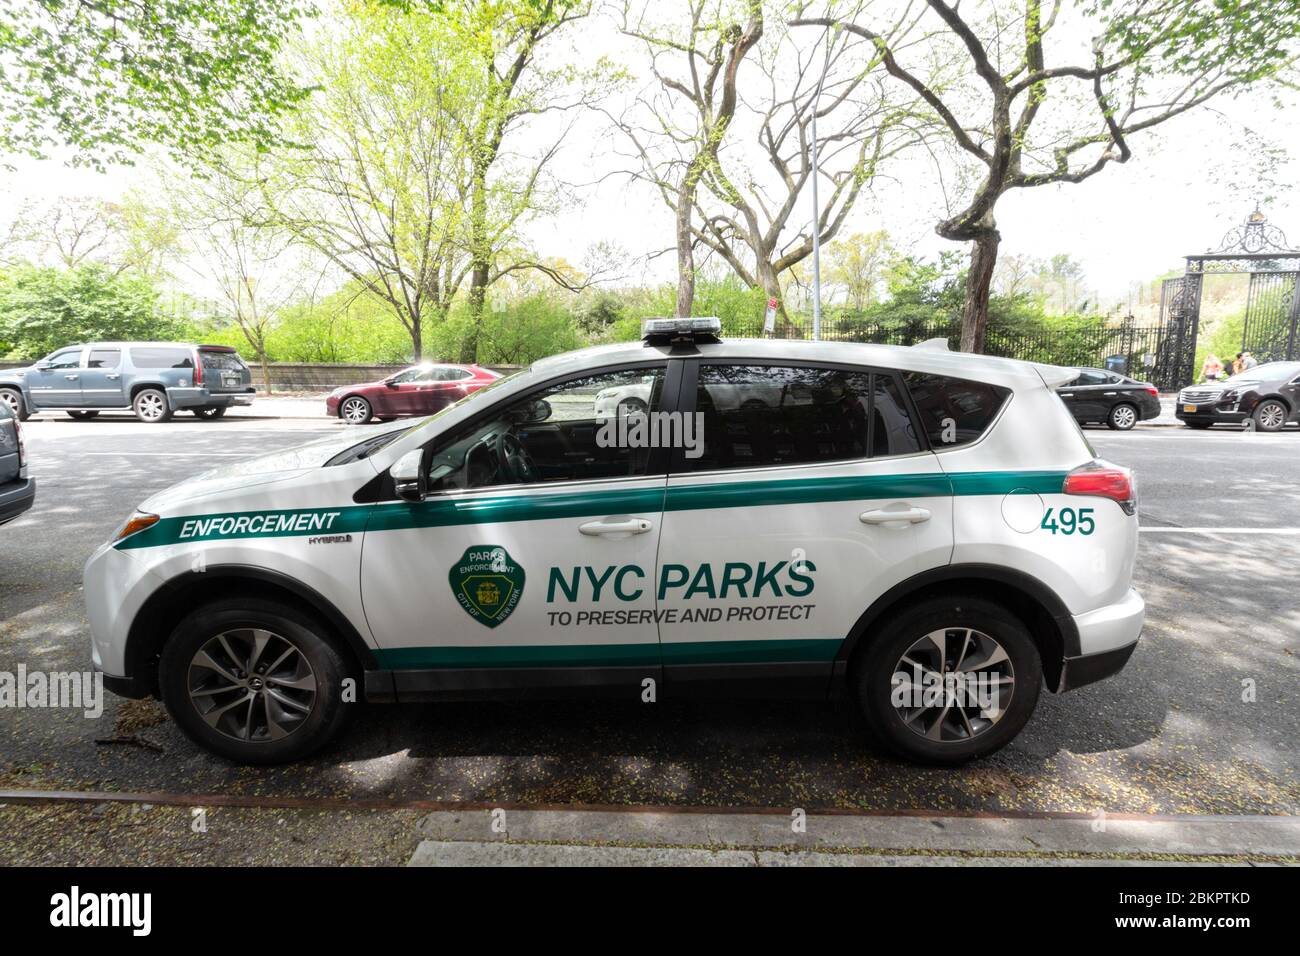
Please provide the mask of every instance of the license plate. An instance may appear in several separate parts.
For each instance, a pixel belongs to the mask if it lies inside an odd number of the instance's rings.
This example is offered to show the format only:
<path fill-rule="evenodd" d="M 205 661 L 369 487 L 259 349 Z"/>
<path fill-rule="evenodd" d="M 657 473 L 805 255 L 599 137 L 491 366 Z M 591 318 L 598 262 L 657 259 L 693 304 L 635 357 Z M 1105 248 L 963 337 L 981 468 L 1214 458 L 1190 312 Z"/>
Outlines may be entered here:
<path fill-rule="evenodd" d="M 1183 407 L 1185 413 L 1195 413 L 1197 409 L 1197 405 L 1185 404 Z"/>
<path fill-rule="evenodd" d="M 236 374 L 227 374 L 223 376 L 223 384 L 227 387 L 238 387 L 241 383 L 240 376 Z"/>

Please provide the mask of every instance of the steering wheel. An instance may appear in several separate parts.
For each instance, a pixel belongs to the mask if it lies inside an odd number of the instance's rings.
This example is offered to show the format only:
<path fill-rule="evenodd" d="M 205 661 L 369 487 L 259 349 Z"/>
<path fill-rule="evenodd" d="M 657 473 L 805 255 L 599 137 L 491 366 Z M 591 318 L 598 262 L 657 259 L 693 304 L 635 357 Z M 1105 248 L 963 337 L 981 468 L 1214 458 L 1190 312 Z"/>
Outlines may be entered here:
<path fill-rule="evenodd" d="M 496 437 L 495 452 L 499 466 L 509 480 L 516 482 L 535 482 L 538 476 L 536 467 L 519 438 L 507 431 L 503 431 Z"/>

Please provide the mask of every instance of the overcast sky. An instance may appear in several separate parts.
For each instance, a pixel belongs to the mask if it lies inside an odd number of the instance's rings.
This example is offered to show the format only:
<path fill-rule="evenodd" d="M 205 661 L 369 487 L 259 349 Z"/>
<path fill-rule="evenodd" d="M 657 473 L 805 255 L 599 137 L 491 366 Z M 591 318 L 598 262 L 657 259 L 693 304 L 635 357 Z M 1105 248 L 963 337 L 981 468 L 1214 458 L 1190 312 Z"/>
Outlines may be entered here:
<path fill-rule="evenodd" d="M 1158 132 L 1133 139 L 1134 157 L 1125 165 L 1115 164 L 1082 184 L 1014 191 L 1000 201 L 997 212 L 1004 254 L 1068 254 L 1083 264 L 1087 286 L 1097 291 L 1106 305 L 1124 301 L 1133 284 L 1182 266 L 1181 256 L 1216 246 L 1227 229 L 1240 224 L 1258 199 L 1276 193 L 1264 211 L 1295 245 L 1300 244 L 1300 165 L 1290 158 L 1300 154 L 1300 127 L 1296 110 L 1277 110 L 1267 95 L 1260 93 L 1215 101 L 1212 107 L 1173 120 Z M 648 190 L 615 173 L 630 162 L 615 149 L 618 139 L 594 113 L 578 123 L 553 169 L 564 182 L 594 184 L 579 191 L 582 201 L 556 216 L 530 224 L 527 232 L 541 254 L 581 264 L 588 249 L 597 242 L 615 242 L 633 256 L 628 282 L 671 280 L 674 276 L 673 256 L 648 257 L 672 242 L 671 215 Z M 893 167 L 855 209 L 844 234 L 886 228 L 900 247 L 926 257 L 956 246 L 938 238 L 932 230 L 944 204 L 933 164 L 921 158 Z M 7 222 L 25 200 L 45 201 L 62 196 L 92 196 L 114 199 L 143 179 L 141 169 L 114 168 L 102 174 L 52 161 L 13 160 L 16 170 L 0 172 L 0 222 Z M 573 45 L 563 54 L 579 59 L 605 54 L 620 58 L 633 53 L 607 20 L 597 20 L 582 31 L 580 47 Z M 1268 142 L 1288 158 L 1270 174 L 1280 188 L 1259 187 L 1260 142 Z M 811 216 L 811 199 L 803 203 Z"/>

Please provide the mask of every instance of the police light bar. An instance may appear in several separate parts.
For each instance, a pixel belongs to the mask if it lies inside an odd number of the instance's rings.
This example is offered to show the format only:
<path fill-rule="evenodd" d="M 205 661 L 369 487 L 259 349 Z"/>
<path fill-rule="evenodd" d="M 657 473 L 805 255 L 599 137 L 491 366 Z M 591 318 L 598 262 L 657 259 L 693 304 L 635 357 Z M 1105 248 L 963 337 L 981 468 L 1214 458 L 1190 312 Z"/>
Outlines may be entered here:
<path fill-rule="evenodd" d="M 716 340 L 721 333 L 721 320 L 716 317 L 688 317 L 684 318 L 648 318 L 643 320 L 642 335 L 643 339 L 711 339 Z"/>

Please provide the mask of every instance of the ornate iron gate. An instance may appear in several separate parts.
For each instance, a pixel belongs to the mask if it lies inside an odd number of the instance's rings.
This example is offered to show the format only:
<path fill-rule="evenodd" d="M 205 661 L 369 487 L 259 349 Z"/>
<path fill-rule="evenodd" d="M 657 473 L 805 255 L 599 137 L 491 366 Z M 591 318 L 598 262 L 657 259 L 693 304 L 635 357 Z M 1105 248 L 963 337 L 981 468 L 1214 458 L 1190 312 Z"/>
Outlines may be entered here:
<path fill-rule="evenodd" d="M 1292 360 L 1300 356 L 1297 328 L 1300 321 L 1300 272 L 1259 272 L 1251 274 L 1243 337 L 1243 349 L 1252 353 L 1260 362 Z"/>
<path fill-rule="evenodd" d="M 1199 323 L 1202 277 L 1201 273 L 1189 273 L 1179 277 L 1165 280 L 1162 285 L 1161 298 L 1161 333 L 1156 345 L 1155 358 L 1149 380 L 1161 390 L 1175 390 L 1195 381 L 1195 358 Z"/>

